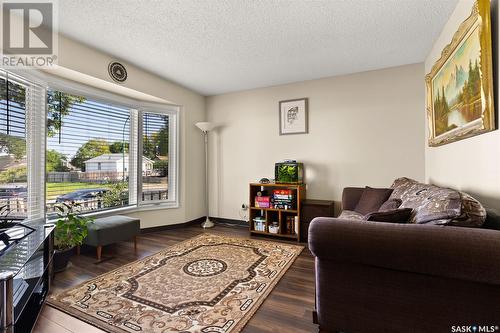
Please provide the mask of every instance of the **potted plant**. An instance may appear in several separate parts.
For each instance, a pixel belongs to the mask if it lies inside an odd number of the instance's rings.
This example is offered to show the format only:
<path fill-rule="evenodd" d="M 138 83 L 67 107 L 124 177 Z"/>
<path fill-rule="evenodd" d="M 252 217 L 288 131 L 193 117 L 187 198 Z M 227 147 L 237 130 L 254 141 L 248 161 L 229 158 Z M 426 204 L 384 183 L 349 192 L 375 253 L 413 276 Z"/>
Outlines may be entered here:
<path fill-rule="evenodd" d="M 54 245 L 55 251 L 53 261 L 54 259 L 54 271 L 59 272 L 65 270 L 75 247 L 82 245 L 88 233 L 87 225 L 93 222 L 92 218 L 80 215 L 76 209 L 80 205 L 77 203 L 71 202 L 73 203 L 64 203 L 55 206 L 57 213 L 58 219 L 56 222 L 56 228 L 54 234 Z"/>

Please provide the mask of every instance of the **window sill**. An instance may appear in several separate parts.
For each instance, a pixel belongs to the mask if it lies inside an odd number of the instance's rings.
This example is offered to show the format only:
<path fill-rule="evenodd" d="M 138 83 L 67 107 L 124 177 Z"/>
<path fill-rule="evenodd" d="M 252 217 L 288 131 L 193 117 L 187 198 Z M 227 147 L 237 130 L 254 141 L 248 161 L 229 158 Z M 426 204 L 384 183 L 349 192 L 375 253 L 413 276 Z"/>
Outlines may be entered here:
<path fill-rule="evenodd" d="M 159 202 L 155 203 L 146 203 L 138 204 L 140 205 L 134 207 L 133 211 L 135 212 L 146 211 L 154 210 L 167 209 L 175 209 L 180 207 L 179 203 L 177 202 Z"/>
<path fill-rule="evenodd" d="M 134 212 L 150 211 L 166 209 L 175 209 L 180 207 L 179 203 L 175 202 L 169 202 L 165 203 L 160 203 L 142 204 L 131 206 L 123 207 L 101 211 L 81 214 L 84 216 L 97 218 L 109 216 L 119 214 L 136 213 Z M 50 219 L 46 222 L 52 223 L 50 222 L 54 222 L 58 219 L 56 218 Z"/>

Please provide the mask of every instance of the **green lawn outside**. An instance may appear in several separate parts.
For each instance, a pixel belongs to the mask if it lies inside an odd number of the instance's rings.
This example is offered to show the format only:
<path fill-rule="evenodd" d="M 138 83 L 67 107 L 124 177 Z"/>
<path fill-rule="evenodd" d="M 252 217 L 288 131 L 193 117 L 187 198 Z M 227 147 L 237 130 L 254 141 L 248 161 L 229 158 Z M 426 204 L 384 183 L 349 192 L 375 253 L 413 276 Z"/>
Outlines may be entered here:
<path fill-rule="evenodd" d="M 110 188 L 113 184 L 98 184 L 92 183 L 74 182 L 76 183 L 68 182 L 61 183 L 46 183 L 46 192 L 47 200 L 55 200 L 58 196 L 82 189 L 101 188 Z"/>
<path fill-rule="evenodd" d="M 55 200 L 59 196 L 78 190 L 84 189 L 103 188 L 111 188 L 117 183 L 111 183 L 99 184 L 95 183 L 75 182 L 62 182 L 60 183 L 46 183 L 46 196 L 48 201 Z M 160 183 L 156 184 L 149 184 L 147 183 L 143 184 L 143 191 L 165 191 L 166 180 Z"/>

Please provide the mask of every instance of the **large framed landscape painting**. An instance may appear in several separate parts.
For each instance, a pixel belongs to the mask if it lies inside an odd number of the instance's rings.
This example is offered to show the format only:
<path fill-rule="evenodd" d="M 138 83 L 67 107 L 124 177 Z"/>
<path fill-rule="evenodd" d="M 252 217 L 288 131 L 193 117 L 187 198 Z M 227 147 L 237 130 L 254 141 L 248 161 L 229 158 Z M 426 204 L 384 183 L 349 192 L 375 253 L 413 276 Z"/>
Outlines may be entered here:
<path fill-rule="evenodd" d="M 477 0 L 473 6 L 471 15 L 460 25 L 451 42 L 443 50 L 441 56 L 434 65 L 430 73 L 426 77 L 426 83 L 427 91 L 426 98 L 429 129 L 429 146 L 438 146 L 487 132 L 495 129 L 493 94 L 492 54 L 491 37 L 490 0 Z"/>

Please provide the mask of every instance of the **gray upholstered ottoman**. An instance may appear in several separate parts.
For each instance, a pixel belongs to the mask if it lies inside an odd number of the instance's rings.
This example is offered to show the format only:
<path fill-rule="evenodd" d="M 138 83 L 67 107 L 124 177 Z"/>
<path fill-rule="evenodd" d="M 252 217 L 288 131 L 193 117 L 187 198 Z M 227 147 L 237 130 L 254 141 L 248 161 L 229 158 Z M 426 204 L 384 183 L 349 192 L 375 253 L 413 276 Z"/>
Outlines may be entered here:
<path fill-rule="evenodd" d="M 122 241 L 133 239 L 134 241 L 134 250 L 137 250 L 137 236 L 140 232 L 140 219 L 119 215 L 106 217 L 95 219 L 93 223 L 88 224 L 88 235 L 84 242 L 85 244 L 97 247 L 97 259 L 100 260 L 102 252 L 102 246 Z"/>

